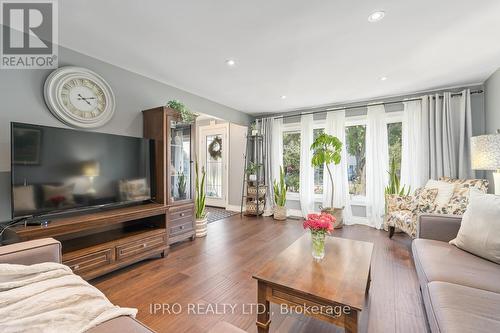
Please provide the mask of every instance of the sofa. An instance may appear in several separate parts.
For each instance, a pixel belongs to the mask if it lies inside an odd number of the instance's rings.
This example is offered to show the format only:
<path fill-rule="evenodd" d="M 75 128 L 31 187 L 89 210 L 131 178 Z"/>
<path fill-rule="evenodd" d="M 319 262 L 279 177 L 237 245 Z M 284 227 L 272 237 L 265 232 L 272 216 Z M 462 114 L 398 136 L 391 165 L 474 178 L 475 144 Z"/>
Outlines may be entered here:
<path fill-rule="evenodd" d="M 483 179 L 455 179 L 447 177 L 440 177 L 439 181 L 445 182 L 455 185 L 454 191 L 446 205 L 438 206 L 435 202 L 437 191 L 425 191 L 424 188 L 417 188 L 413 194 L 405 196 L 393 195 L 386 195 L 386 214 L 384 224 L 384 228 L 390 232 L 389 237 L 392 237 L 395 230 L 403 231 L 413 238 L 416 238 L 417 221 L 420 214 L 430 214 L 461 215 L 465 212 L 468 202 L 468 194 L 470 189 L 474 188 L 486 193 L 488 189 L 488 181 Z"/>
<path fill-rule="evenodd" d="M 0 246 L 0 263 L 4 263 L 30 265 L 45 262 L 54 262 L 61 263 L 62 256 L 61 253 L 61 244 L 55 239 L 47 238 L 18 243 L 4 246 Z M 110 333 L 114 332 L 125 333 L 149 333 L 154 332 L 138 321 L 131 317 L 127 316 L 123 316 L 107 321 L 87 331 L 89 333 Z"/>
<path fill-rule="evenodd" d="M 453 215 L 424 214 L 419 216 L 416 233 L 417 238 L 412 242 L 412 250 L 425 309 L 431 332 L 476 333 L 485 332 L 500 332 L 500 265 L 469 253 L 449 244 L 450 240 L 455 238 L 460 227 L 461 217 Z"/>

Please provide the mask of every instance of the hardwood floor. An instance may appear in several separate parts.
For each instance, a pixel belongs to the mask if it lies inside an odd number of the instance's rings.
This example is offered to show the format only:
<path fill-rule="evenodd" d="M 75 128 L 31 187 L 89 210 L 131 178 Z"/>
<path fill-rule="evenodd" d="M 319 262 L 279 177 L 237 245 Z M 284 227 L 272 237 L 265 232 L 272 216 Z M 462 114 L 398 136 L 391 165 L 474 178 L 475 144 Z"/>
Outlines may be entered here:
<path fill-rule="evenodd" d="M 251 275 L 263 264 L 282 251 L 304 233 L 300 221 L 277 222 L 269 218 L 241 217 L 237 215 L 209 224 L 206 238 L 174 245 L 168 257 L 144 261 L 94 280 L 90 282 L 98 288 L 114 303 L 123 307 L 133 307 L 139 310 L 138 319 L 158 332 L 206 332 L 219 321 L 223 320 L 252 333 L 257 331 L 255 324 L 256 316 L 250 311 L 257 298 L 257 284 Z M 374 250 L 372 261 L 372 279 L 367 310 L 363 312 L 360 325 L 360 332 L 427 332 L 427 327 L 416 274 L 410 248 L 410 239 L 403 234 L 397 234 L 390 240 L 387 233 L 364 226 L 347 226 L 334 232 L 334 236 L 373 242 Z M 279 306 L 272 305 L 271 332 L 340 332 L 344 331 L 330 324 L 297 314 L 291 315 L 280 314 Z M 222 308 L 226 303 L 226 313 L 192 314 L 198 308 L 188 308 L 190 304 L 200 305 L 199 310 L 216 310 L 222 312 Z M 165 304 L 171 308 L 154 313 L 152 303 Z M 181 308 L 182 313 L 172 314 Z M 229 308 L 236 305 L 233 313 Z"/>

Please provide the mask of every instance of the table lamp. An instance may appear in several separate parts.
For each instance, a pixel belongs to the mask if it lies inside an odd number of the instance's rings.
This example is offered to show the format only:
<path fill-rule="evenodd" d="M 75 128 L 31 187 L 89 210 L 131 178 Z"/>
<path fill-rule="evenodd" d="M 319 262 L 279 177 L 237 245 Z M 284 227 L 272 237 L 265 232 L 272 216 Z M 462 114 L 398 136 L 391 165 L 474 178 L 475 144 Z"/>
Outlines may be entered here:
<path fill-rule="evenodd" d="M 471 153 L 472 169 L 477 170 L 493 170 L 494 187 L 496 195 L 500 195 L 500 130 L 497 130 L 496 134 L 476 136 L 471 138 Z"/>
<path fill-rule="evenodd" d="M 90 182 L 89 188 L 87 191 L 88 194 L 94 194 L 97 192 L 96 191 L 94 187 L 94 178 L 98 176 L 99 176 L 100 168 L 99 163 L 96 161 L 88 161 L 83 163 L 83 175 L 89 178 L 89 184 Z"/>

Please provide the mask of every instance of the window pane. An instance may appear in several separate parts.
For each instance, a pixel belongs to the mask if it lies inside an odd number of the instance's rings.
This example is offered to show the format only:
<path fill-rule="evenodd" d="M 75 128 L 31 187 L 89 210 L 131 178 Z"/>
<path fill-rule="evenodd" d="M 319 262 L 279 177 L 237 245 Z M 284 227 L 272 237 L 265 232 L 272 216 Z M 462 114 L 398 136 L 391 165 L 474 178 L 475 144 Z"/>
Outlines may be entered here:
<path fill-rule="evenodd" d="M 320 165 L 322 166 L 316 167 L 314 169 L 314 190 L 315 194 L 322 194 L 323 192 L 323 183 L 324 165 Z M 313 132 L 314 140 L 321 134 L 324 132 L 324 128 L 317 128 L 319 129 L 314 129 Z"/>
<path fill-rule="evenodd" d="M 288 187 L 288 192 L 297 193 L 299 192 L 300 176 L 300 132 L 289 132 L 283 132 L 283 163 L 285 174 L 285 182 Z"/>
<path fill-rule="evenodd" d="M 346 127 L 346 138 L 347 160 L 349 191 L 350 194 L 364 196 L 366 195 L 366 172 L 365 167 L 366 163 L 365 152 L 366 125 L 357 125 L 355 126 L 350 126 Z"/>
<path fill-rule="evenodd" d="M 402 125 L 401 121 L 396 123 L 391 123 L 387 125 L 388 134 L 389 156 L 389 166 L 393 158 L 394 158 L 396 164 L 396 168 L 398 176 L 400 177 L 401 163 L 402 141 Z"/>

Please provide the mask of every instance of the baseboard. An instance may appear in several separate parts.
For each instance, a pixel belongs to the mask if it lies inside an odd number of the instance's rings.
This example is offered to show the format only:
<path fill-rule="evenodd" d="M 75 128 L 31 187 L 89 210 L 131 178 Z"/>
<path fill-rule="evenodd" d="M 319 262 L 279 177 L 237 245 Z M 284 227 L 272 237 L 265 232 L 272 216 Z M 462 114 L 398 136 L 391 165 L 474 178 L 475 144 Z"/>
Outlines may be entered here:
<path fill-rule="evenodd" d="M 240 212 L 241 207 L 240 206 L 232 205 L 227 205 L 225 209 L 229 211 L 238 212 Z"/>

